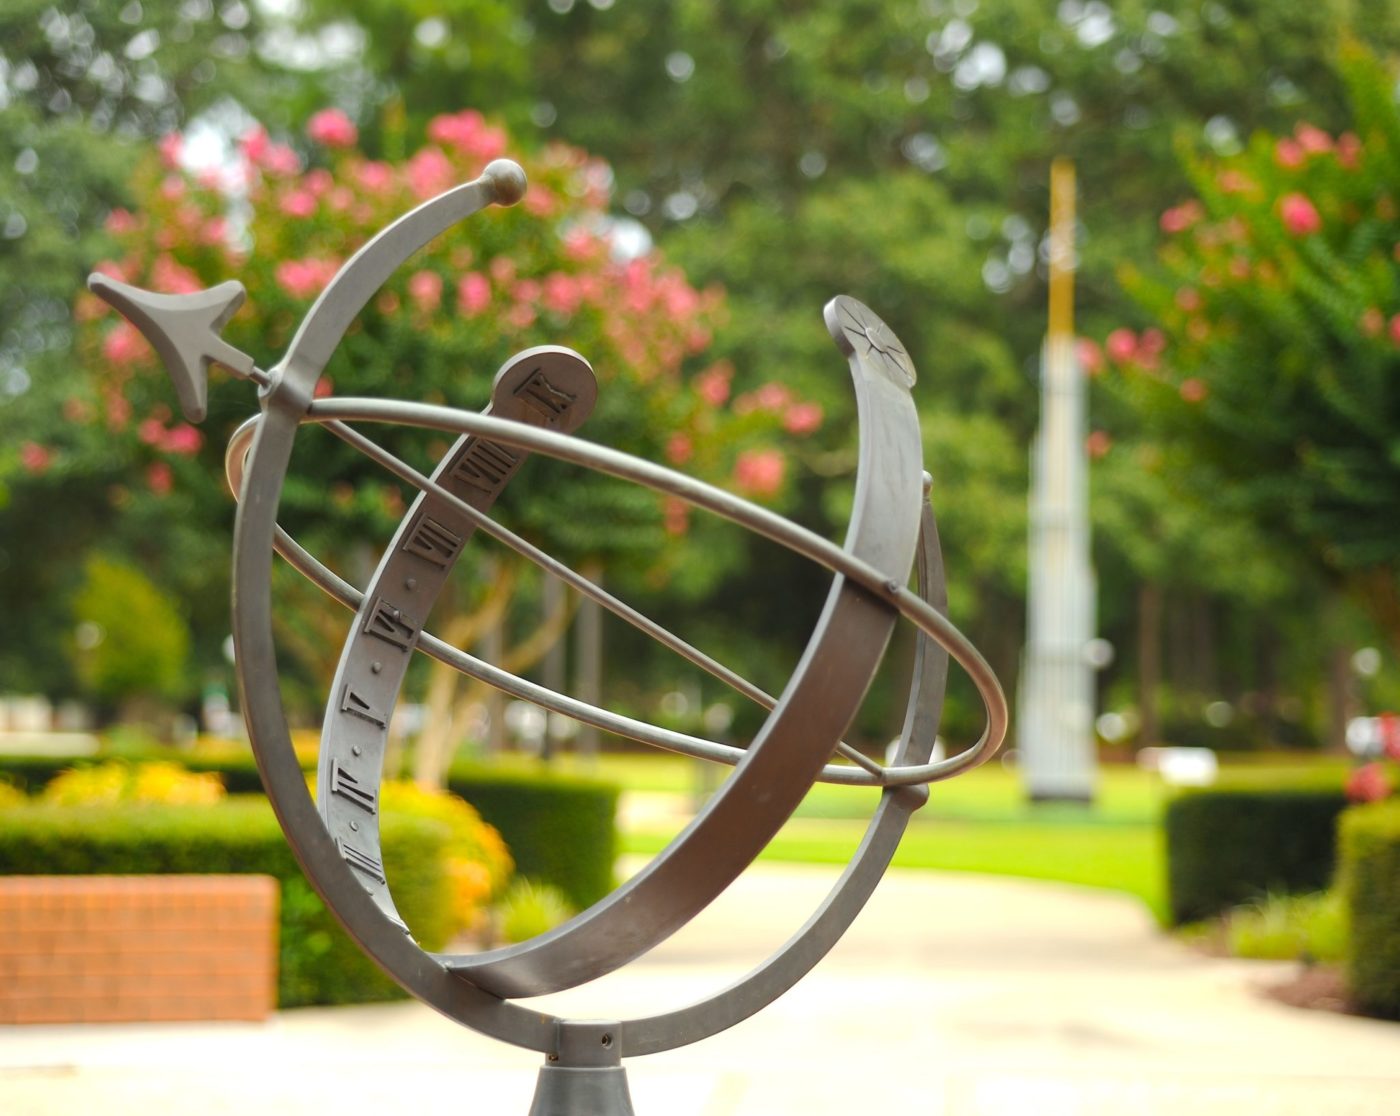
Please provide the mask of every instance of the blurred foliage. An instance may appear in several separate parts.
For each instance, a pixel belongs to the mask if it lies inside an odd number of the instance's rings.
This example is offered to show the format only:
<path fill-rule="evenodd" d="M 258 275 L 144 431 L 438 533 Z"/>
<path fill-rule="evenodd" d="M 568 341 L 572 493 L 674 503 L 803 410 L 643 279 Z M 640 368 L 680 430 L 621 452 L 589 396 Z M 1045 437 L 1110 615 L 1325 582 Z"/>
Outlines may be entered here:
<path fill-rule="evenodd" d="M 1339 851 L 1338 884 L 1346 905 L 1350 930 L 1346 974 L 1351 1000 L 1362 1012 L 1400 1021 L 1400 801 L 1393 800 L 1350 808 L 1341 818 L 1338 835 Z"/>
<path fill-rule="evenodd" d="M 496 923 L 499 934 L 506 943 L 523 942 L 551 930 L 577 913 L 565 894 L 556 887 L 522 877 L 513 882 L 497 906 Z"/>
<path fill-rule="evenodd" d="M 1225 921 L 1226 933 L 1230 954 L 1235 957 L 1276 960 L 1302 960 L 1308 963 L 1340 963 L 1345 957 L 1348 940 L 1347 912 L 1340 893 L 1331 891 L 1302 895 L 1271 895 L 1230 912 Z"/>
<path fill-rule="evenodd" d="M 1370 53 L 1353 46 L 1344 55 L 1351 120 L 1337 137 L 1307 122 L 1280 138 L 1260 133 L 1241 153 L 1227 158 L 1192 157 L 1190 163 L 1196 196 L 1164 213 L 1160 272 L 1129 275 L 1129 285 L 1166 334 L 1161 352 L 1145 352 L 1140 339 L 1126 330 L 1116 333 L 1115 385 L 1153 429 L 1183 454 L 1181 474 L 1286 549 L 1304 554 L 1324 575 L 1349 585 L 1400 647 L 1400 542 L 1393 528 L 1400 514 L 1400 270 L 1395 253 L 1400 227 L 1394 184 L 1400 176 L 1400 112 L 1394 99 L 1394 74 Z"/>
<path fill-rule="evenodd" d="M 475 928 L 484 916 L 485 907 L 501 895 L 512 875 L 514 863 L 498 831 L 484 822 L 473 807 L 453 794 L 424 790 L 409 782 L 389 781 L 382 785 L 380 795 L 384 810 L 405 812 L 442 822 L 450 834 L 444 848 L 444 869 L 451 892 L 456 934 Z"/>
<path fill-rule="evenodd" d="M 60 806 L 88 806 L 133 803 L 155 803 L 175 805 L 207 805 L 220 801 L 226 792 L 218 774 L 191 771 L 174 762 L 149 762 L 134 764 L 114 761 L 96 765 L 69 769 L 61 773 L 46 785 L 39 797 L 42 802 Z"/>
<path fill-rule="evenodd" d="M 291 16 L 252 3 L 13 4 L 0 16 L 9 99 L 0 131 L 0 184 L 73 200 L 52 228 L 34 198 L 22 204 L 33 233 L 0 242 L 0 266 L 25 283 L 52 284 L 44 309 L 0 340 L 0 602 L 15 634 L 0 645 L 0 674 L 10 684 L 61 693 L 70 686 L 54 606 L 70 596 L 83 558 L 97 544 L 134 556 L 186 603 L 201 670 L 222 673 L 228 509 L 204 490 L 216 450 L 178 458 L 143 444 L 135 461 L 170 467 L 170 494 L 157 500 L 134 468 L 129 439 L 51 453 L 53 423 L 79 374 L 52 358 L 72 339 L 64 294 L 102 252 L 98 216 L 157 188 L 150 166 L 135 173 L 121 137 L 159 135 L 197 118 L 231 134 L 260 119 L 275 140 L 342 177 L 354 154 L 306 145 L 301 123 L 328 103 L 359 126 L 359 148 L 405 166 L 431 120 L 473 106 L 504 123 L 524 151 L 559 137 L 607 161 L 618 207 L 608 224 L 634 238 L 640 229 L 701 289 L 721 283 L 731 293 L 706 359 L 732 364 L 732 397 L 778 382 L 825 413 L 821 428 L 794 446 L 783 486 L 799 519 L 839 536 L 849 500 L 853 428 L 843 366 L 820 327 L 820 305 L 847 289 L 891 322 L 922 371 L 917 393 L 948 560 L 953 618 L 969 632 L 1013 690 L 1023 635 L 1027 448 L 1036 423 L 1048 161 L 1074 159 L 1080 182 L 1078 304 L 1083 333 L 1154 324 L 1153 308 L 1131 303 L 1117 281 L 1123 260 L 1148 261 L 1159 216 L 1191 189 L 1178 151 L 1204 149 L 1207 161 L 1239 153 L 1257 128 L 1283 134 L 1302 118 L 1335 135 L 1350 125 L 1344 84 L 1334 62 L 1349 30 L 1384 54 L 1400 44 L 1400 9 L 1391 0 L 843 0 L 813 8 L 770 0 L 304 0 Z M 1140 585 L 1165 591 L 1164 682 L 1195 709 L 1214 698 L 1289 689 L 1293 721 L 1318 721 L 1319 655 L 1327 642 L 1373 638 L 1366 622 L 1323 615 L 1317 566 L 1278 542 L 1230 493 L 1182 483 L 1193 478 L 1137 402 L 1094 385 L 1093 510 L 1102 632 L 1119 648 L 1101 687 L 1113 703 L 1131 703 Z M 608 555 L 622 577 L 637 574 L 638 603 L 771 687 L 782 683 L 828 579 L 806 564 L 749 539 L 692 529 L 668 581 Z M 323 475 L 360 482 L 339 446 L 307 438 L 289 512 L 348 572 L 370 566 L 367 553 L 334 554 L 343 528 L 393 520 L 397 488 L 379 483 L 340 490 Z M 417 367 L 438 349 L 408 313 L 380 314 L 348 366 L 331 370 L 338 391 L 378 376 L 376 393 L 424 393 L 477 404 L 480 380 Z M 619 683 L 637 691 L 675 684 L 669 664 L 626 633 L 608 634 Z M 640 412 L 642 452 L 665 454 L 664 433 L 685 424 L 666 408 L 639 407 L 657 388 L 638 382 L 603 405 Z M 321 206 L 262 245 L 290 246 L 293 260 L 342 253 Z M 547 529 L 587 551 L 592 524 L 639 507 L 635 492 L 570 506 L 584 511 Z M 859 730 L 886 738 L 899 718 L 898 679 L 883 679 Z M 283 320 L 241 318 L 260 356 L 303 303 L 273 295 Z M 976 730 L 971 692 L 955 679 L 948 698 L 950 737 Z M 604 371 L 588 332 L 541 317 L 536 340 L 576 343 Z M 634 557 L 666 538 L 664 515 L 625 521 Z M 335 647 L 339 620 L 278 633 L 305 648 Z M 210 443 L 218 443 L 235 412 L 216 385 Z M 525 214 L 498 215 L 512 242 L 537 243 Z M 694 602 L 723 572 L 722 607 Z M 165 91 L 154 103 L 135 93 L 153 71 Z M 461 269 L 440 258 L 447 301 Z M 510 512 L 532 527 L 530 492 Z"/>
<path fill-rule="evenodd" d="M 616 821 L 619 786 L 596 779 L 565 776 L 543 769 L 513 772 L 459 763 L 448 773 L 447 788 L 473 806 L 487 823 L 497 828 L 512 853 L 518 875 L 559 888 L 577 909 L 583 910 L 609 893 L 615 884 L 614 869 L 618 853 Z"/>
<path fill-rule="evenodd" d="M 73 600 L 73 617 L 78 627 L 73 654 L 78 675 L 85 688 L 99 701 L 113 703 L 139 697 L 177 699 L 187 695 L 190 685 L 188 666 L 189 630 L 171 597 L 138 569 L 94 555 L 87 563 L 84 581 Z"/>
<path fill-rule="evenodd" d="M 1172 919 L 1177 923 L 1197 921 L 1272 893 L 1294 894 L 1318 891 L 1330 883 L 1337 860 L 1335 831 L 1338 817 L 1348 805 L 1346 795 L 1334 777 L 1321 777 L 1293 781 L 1271 780 L 1272 785 L 1253 785 L 1240 781 L 1223 781 L 1220 785 L 1181 793 L 1168 804 L 1164 815 L 1169 901 Z"/>

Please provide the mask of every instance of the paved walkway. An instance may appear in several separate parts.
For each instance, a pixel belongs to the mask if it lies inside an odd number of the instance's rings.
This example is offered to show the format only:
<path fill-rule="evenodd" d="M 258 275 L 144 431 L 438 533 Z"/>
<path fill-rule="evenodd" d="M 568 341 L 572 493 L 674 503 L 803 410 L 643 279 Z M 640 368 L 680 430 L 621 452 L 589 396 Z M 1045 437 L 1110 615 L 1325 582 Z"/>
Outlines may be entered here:
<path fill-rule="evenodd" d="M 1116 896 L 1046 884 L 945 874 L 894 872 L 841 945 L 798 987 L 756 1017 L 700 1045 L 627 1063 L 638 1116 L 828 1116 L 897 1112 L 957 1116 L 1092 1114 L 1392 1114 L 1400 1112 L 1400 1026 L 1288 1008 L 1257 995 L 1257 988 L 1287 974 L 1289 966 L 1204 959 L 1160 936 L 1137 904 Z M 165 1113 L 376 1116 L 476 1113 L 526 1116 L 539 1057 L 484 1040 L 413 1004 L 286 1012 L 261 1025 L 127 1025 L 0 1027 L 0 1112 L 7 1116 L 154 1116 Z M 637 964 L 587 989 L 543 1001 L 574 1016 L 628 1016 L 676 1006 L 723 986 L 781 942 L 824 894 L 833 870 L 759 867 L 687 929 Z"/>

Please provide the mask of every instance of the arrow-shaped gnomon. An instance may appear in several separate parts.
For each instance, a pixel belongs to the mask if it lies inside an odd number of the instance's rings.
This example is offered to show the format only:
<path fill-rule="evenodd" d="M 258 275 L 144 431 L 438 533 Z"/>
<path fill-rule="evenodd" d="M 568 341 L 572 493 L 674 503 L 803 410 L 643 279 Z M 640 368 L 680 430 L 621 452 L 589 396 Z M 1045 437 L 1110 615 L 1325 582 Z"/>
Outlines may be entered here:
<path fill-rule="evenodd" d="M 243 284 L 233 279 L 199 292 L 175 295 L 150 292 L 94 272 L 88 279 L 88 288 L 128 319 L 149 341 L 160 356 L 175 387 L 184 416 L 191 422 L 202 422 L 207 410 L 207 383 L 209 364 L 218 363 L 244 378 L 257 379 L 254 359 L 223 340 L 219 333 L 247 297 Z"/>

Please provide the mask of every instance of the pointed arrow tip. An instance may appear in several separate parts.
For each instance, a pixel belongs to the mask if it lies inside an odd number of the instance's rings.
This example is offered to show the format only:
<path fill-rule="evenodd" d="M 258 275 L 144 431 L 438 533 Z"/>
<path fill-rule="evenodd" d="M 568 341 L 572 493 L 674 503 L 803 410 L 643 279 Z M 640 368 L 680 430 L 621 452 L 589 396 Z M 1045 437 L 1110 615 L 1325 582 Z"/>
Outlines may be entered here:
<path fill-rule="evenodd" d="M 242 284 L 232 280 L 202 291 L 173 295 L 147 291 L 95 272 L 88 279 L 88 288 L 129 320 L 151 344 L 161 358 L 174 385 L 183 412 L 189 421 L 199 423 L 207 414 L 207 380 L 209 363 L 220 363 L 245 378 L 254 374 L 253 358 L 228 345 L 218 334 L 247 296 Z"/>

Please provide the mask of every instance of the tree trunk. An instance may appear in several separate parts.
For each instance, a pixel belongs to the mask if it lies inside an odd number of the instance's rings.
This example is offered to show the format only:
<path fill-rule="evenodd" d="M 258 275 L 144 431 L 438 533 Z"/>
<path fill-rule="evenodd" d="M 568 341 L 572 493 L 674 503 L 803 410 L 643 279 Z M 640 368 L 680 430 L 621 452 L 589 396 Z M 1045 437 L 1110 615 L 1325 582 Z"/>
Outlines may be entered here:
<path fill-rule="evenodd" d="M 545 687 L 556 692 L 562 692 L 566 685 L 566 654 L 567 642 L 564 632 L 560 632 L 544 655 L 542 666 L 542 680 Z M 552 616 L 568 610 L 568 589 L 557 577 L 545 576 L 541 604 L 542 616 L 541 627 L 550 625 Z M 551 714 L 548 719 L 540 757 L 546 762 L 551 759 L 562 742 L 556 727 L 560 719 Z"/>
<path fill-rule="evenodd" d="M 602 623 L 602 607 L 590 599 L 580 601 L 575 636 L 575 695 L 579 700 L 595 705 L 601 704 L 601 684 L 603 660 Z M 576 745 L 578 753 L 590 762 L 595 761 L 599 751 L 600 734 L 598 729 L 590 725 L 582 725 Z M 601 565 L 595 561 L 584 564 L 579 572 L 596 584 L 601 584 L 603 573 Z"/>
<path fill-rule="evenodd" d="M 1346 744 L 1346 726 L 1353 713 L 1354 693 L 1351 662 L 1352 650 L 1346 643 L 1337 642 L 1328 651 L 1328 726 L 1326 746 L 1328 751 L 1343 755 L 1349 754 Z"/>
<path fill-rule="evenodd" d="M 1158 742 L 1159 722 L 1157 699 L 1161 670 L 1162 618 L 1162 589 L 1156 582 L 1143 582 L 1138 591 L 1138 663 L 1139 747 L 1155 746 Z"/>
<path fill-rule="evenodd" d="M 463 678 L 455 669 L 435 660 L 431 666 L 425 713 L 425 722 L 415 750 L 414 782 L 425 789 L 439 789 L 464 720 L 457 716 L 456 696 Z M 500 622 L 513 593 L 516 576 L 516 566 L 508 564 L 503 567 L 491 562 L 486 568 L 490 588 L 482 605 L 474 613 L 452 615 L 443 630 L 443 638 L 454 647 L 466 647 L 476 642 L 483 631 Z"/>

